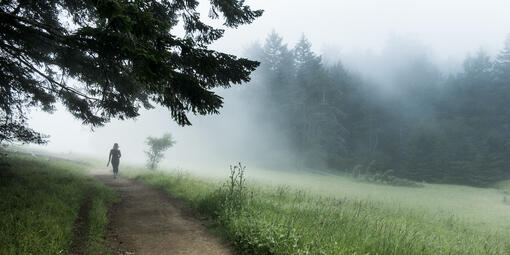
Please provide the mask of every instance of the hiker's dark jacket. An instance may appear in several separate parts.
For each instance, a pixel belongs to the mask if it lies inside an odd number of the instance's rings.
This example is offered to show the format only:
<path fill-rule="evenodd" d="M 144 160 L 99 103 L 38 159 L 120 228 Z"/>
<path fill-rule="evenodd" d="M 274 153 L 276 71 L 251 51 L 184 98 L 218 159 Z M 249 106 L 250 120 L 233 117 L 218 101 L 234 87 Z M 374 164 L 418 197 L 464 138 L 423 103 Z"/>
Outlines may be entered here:
<path fill-rule="evenodd" d="M 119 160 L 121 156 L 121 151 L 119 150 L 111 149 L 110 152 L 110 154 L 112 165 L 117 166 L 119 165 Z"/>

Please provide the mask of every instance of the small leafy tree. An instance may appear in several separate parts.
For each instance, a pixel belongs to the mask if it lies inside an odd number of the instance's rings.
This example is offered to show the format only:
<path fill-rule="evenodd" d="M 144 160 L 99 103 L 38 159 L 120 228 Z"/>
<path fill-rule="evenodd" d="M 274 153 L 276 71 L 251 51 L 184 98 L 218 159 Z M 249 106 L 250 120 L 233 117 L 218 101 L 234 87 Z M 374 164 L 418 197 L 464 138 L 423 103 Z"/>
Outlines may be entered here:
<path fill-rule="evenodd" d="M 164 153 L 168 148 L 172 147 L 175 143 L 170 133 L 165 133 L 161 138 L 153 137 L 147 137 L 146 143 L 150 148 L 145 152 L 148 158 L 147 161 L 147 167 L 152 170 L 156 169 L 158 164 L 164 157 Z"/>

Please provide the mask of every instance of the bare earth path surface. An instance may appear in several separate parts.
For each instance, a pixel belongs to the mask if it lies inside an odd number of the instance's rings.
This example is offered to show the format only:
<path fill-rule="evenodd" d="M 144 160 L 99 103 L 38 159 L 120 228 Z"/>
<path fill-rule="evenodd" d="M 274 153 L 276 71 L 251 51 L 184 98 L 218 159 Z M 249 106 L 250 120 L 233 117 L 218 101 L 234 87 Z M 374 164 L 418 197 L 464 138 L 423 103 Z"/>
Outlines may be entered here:
<path fill-rule="evenodd" d="M 123 178 L 113 179 L 112 174 L 93 173 L 95 176 L 119 194 L 120 201 L 113 206 L 110 213 L 110 222 L 108 238 L 119 244 L 117 248 L 119 254 L 135 254 L 139 255 L 164 254 L 195 254 L 199 255 L 206 254 L 216 255 L 225 254 L 233 254 L 230 250 L 220 239 L 209 234 L 202 222 L 192 217 L 181 208 L 176 201 L 170 198 L 162 192 L 144 185 L 138 182 Z"/>

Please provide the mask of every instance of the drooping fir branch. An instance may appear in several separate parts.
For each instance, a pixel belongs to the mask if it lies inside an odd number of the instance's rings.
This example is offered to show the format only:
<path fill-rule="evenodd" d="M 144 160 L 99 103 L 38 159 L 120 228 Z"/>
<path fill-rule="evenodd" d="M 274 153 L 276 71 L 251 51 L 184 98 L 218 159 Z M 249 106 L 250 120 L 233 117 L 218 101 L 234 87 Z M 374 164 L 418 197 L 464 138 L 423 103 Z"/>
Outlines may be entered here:
<path fill-rule="evenodd" d="M 48 111 L 59 100 L 73 115 L 88 125 L 101 126 L 112 118 L 132 118 L 137 116 L 140 108 L 152 108 L 154 103 L 168 108 L 173 119 L 180 125 L 191 125 L 186 114 L 215 114 L 222 106 L 224 100 L 211 90 L 217 87 L 227 87 L 249 81 L 251 72 L 258 66 L 257 62 L 208 49 L 208 45 L 223 36 L 224 29 L 212 27 L 200 20 L 200 14 L 196 11 L 198 0 L 157 1 L 153 0 L 94 0 L 84 1 L 62 0 L 20 1 L 0 1 L 0 89 L 3 96 L 0 100 L 0 122 L 6 121 L 16 126 L 26 128 L 26 111 L 17 110 L 16 105 L 23 108 L 38 107 Z M 224 18 L 226 28 L 250 23 L 263 13 L 259 10 L 253 11 L 240 0 L 211 0 L 213 18 Z M 17 137 L 15 132 L 4 136 L 3 141 L 29 141 L 20 133 Z M 180 20 L 187 35 L 181 38 L 171 33 Z M 9 122 L 14 115 L 17 120 Z"/>

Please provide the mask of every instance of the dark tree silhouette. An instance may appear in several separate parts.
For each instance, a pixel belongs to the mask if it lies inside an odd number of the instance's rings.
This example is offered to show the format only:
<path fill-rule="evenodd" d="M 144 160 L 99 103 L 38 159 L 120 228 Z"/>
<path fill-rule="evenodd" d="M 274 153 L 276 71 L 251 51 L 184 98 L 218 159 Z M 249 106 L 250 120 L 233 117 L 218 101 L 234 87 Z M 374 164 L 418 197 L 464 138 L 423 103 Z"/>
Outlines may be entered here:
<path fill-rule="evenodd" d="M 24 142 L 43 143 L 45 138 L 27 125 L 27 111 L 33 107 L 49 112 L 53 111 L 57 102 L 62 103 L 76 118 L 93 127 L 103 125 L 112 118 L 126 119 L 138 116 L 140 108 L 152 108 L 155 103 L 168 108 L 173 119 L 180 125 L 191 125 L 186 113 L 201 114 L 217 113 L 222 104 L 222 98 L 211 90 L 217 87 L 226 87 L 248 81 L 250 73 L 258 66 L 257 62 L 208 49 L 209 44 L 223 36 L 224 29 L 213 27 L 204 23 L 197 12 L 198 0 L 137 0 L 133 1 L 123 0 L 42 0 L 38 1 L 13 0 L 0 2 L 0 128 L 0 142 L 20 141 Z M 261 10 L 252 10 L 241 0 L 211 0 L 210 18 L 222 18 L 226 27 L 234 28 L 251 22 L 262 14 Z M 179 24 L 183 25 L 185 34 L 182 38 L 172 33 L 172 29 Z"/>

